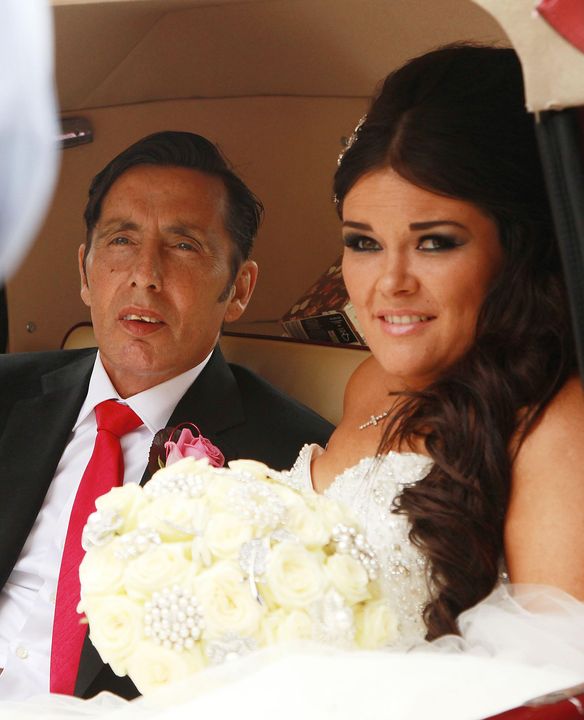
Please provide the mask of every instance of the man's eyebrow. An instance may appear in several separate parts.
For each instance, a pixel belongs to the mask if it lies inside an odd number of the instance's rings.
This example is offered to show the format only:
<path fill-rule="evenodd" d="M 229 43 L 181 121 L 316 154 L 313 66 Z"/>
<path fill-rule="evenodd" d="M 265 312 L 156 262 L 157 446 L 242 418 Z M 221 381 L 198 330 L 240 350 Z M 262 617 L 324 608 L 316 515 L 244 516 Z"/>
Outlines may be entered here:
<path fill-rule="evenodd" d="M 190 235 L 194 234 L 201 235 L 205 235 L 205 229 L 196 224 L 187 222 L 178 221 L 180 222 L 169 226 L 164 226 L 163 231 L 178 235 Z"/>
<path fill-rule="evenodd" d="M 412 223 L 409 226 L 410 230 L 425 230 L 433 228 L 438 226 L 445 225 L 450 225 L 461 228 L 466 230 L 468 228 L 464 225 L 456 221 L 450 220 L 444 219 L 446 220 L 440 220 L 428 221 Z"/>
<path fill-rule="evenodd" d="M 97 228 L 97 236 L 101 237 L 112 231 L 121 231 L 121 232 L 129 230 L 135 231 L 139 229 L 138 225 L 136 223 L 125 218 L 113 218 Z"/>

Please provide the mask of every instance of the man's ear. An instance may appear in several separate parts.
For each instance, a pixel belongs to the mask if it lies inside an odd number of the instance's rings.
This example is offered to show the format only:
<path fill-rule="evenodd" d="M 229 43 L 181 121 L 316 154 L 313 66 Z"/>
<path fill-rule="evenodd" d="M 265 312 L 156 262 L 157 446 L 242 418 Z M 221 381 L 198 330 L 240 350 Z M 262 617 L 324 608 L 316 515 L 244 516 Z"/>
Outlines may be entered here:
<path fill-rule="evenodd" d="M 85 244 L 81 244 L 78 251 L 78 262 L 81 285 L 80 295 L 84 303 L 89 307 L 91 306 L 89 289 L 87 279 L 86 271 L 84 266 Z"/>
<path fill-rule="evenodd" d="M 247 260 L 242 263 L 239 269 L 231 289 L 230 296 L 224 318 L 225 322 L 232 322 L 240 318 L 248 304 L 256 284 L 258 273 L 258 266 L 253 260 Z"/>

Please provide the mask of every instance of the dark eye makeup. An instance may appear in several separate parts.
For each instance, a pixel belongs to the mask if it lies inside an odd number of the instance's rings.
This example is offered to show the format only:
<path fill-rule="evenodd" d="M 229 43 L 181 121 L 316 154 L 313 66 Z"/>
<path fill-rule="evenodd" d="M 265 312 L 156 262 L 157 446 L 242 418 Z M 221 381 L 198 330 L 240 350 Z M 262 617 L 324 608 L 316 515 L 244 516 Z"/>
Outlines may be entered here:
<path fill-rule="evenodd" d="M 357 252 L 364 252 L 377 251 L 381 249 L 379 243 L 371 237 L 364 235 L 355 233 L 353 234 L 348 234 L 343 237 L 343 242 L 344 246 Z"/>
<path fill-rule="evenodd" d="M 420 237 L 417 241 L 416 250 L 427 253 L 436 253 L 448 251 L 457 248 L 465 243 L 453 235 L 437 233 L 432 233 Z M 378 241 L 366 235 L 355 233 L 344 235 L 343 240 L 344 246 L 356 252 L 373 252 L 380 251 L 382 248 Z"/>
<path fill-rule="evenodd" d="M 416 249 L 422 252 L 433 253 L 442 252 L 454 249 L 464 244 L 461 240 L 451 235 L 432 233 L 434 234 L 421 236 L 418 240 L 418 243 Z"/>

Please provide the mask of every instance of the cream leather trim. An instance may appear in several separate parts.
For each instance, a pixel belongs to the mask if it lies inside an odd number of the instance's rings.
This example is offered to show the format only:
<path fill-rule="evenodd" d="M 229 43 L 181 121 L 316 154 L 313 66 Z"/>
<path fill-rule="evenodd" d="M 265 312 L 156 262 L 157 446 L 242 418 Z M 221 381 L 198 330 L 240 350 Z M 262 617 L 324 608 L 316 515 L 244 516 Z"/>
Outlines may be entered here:
<path fill-rule="evenodd" d="M 337 345 L 320 345 L 289 340 L 237 335 L 224 335 L 219 344 L 227 360 L 249 368 L 283 391 L 314 410 L 336 425 L 341 419 L 345 385 L 355 368 L 371 354 L 367 350 Z M 63 349 L 76 349 L 96 346 L 92 328 L 81 324 L 70 331 L 63 342 Z"/>

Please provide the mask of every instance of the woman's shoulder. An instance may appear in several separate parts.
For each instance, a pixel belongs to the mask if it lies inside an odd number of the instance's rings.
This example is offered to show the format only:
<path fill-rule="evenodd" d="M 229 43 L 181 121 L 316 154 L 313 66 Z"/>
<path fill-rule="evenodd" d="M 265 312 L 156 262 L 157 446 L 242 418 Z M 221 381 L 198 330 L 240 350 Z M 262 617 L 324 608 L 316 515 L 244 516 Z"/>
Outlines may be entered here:
<path fill-rule="evenodd" d="M 584 435 L 584 390 L 579 377 L 575 376 L 570 378 L 548 404 L 533 429 L 529 432 L 518 453 L 518 459 L 521 455 L 525 459 L 545 453 L 553 454 L 570 445 L 584 446 L 582 439 Z"/>
<path fill-rule="evenodd" d="M 548 472 L 557 478 L 556 483 L 576 482 L 572 472 L 577 470 L 579 484 L 581 485 L 581 469 L 584 465 L 584 390 L 578 377 L 571 377 L 548 404 L 541 416 L 521 444 L 513 465 L 513 484 L 522 483 L 534 484 L 537 478 L 543 478 Z M 557 470 L 564 468 L 564 473 L 559 478 Z"/>
<path fill-rule="evenodd" d="M 584 504 L 584 484 L 581 479 L 584 466 L 584 393 L 578 377 L 568 381 L 550 402 L 539 420 L 523 442 L 513 462 L 510 500 L 505 526 L 505 541 L 507 560 L 513 581 L 555 585 L 584 599 L 584 537 L 582 515 Z"/>

